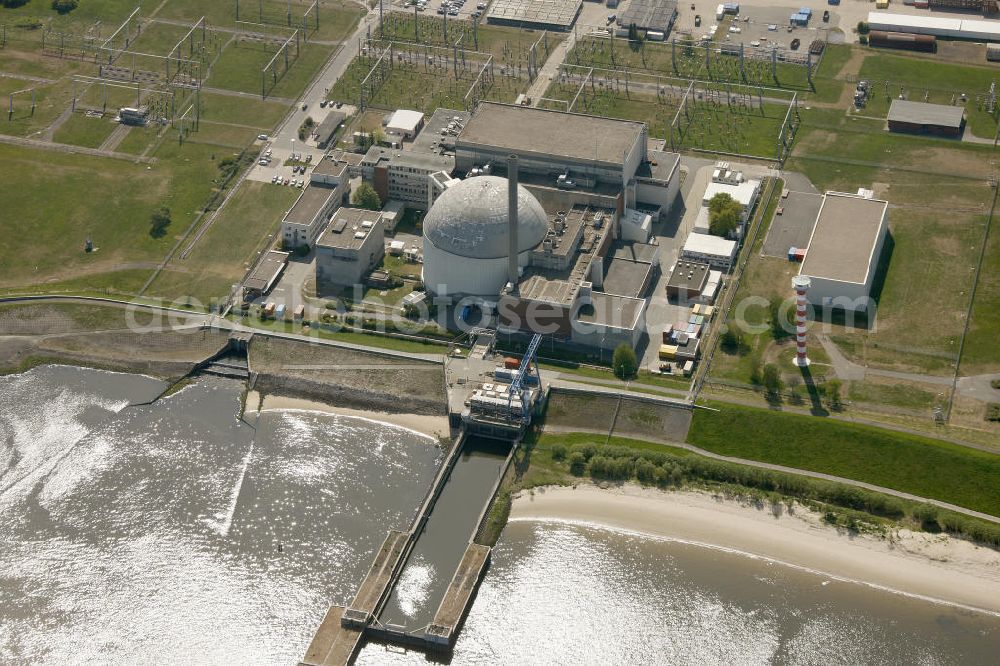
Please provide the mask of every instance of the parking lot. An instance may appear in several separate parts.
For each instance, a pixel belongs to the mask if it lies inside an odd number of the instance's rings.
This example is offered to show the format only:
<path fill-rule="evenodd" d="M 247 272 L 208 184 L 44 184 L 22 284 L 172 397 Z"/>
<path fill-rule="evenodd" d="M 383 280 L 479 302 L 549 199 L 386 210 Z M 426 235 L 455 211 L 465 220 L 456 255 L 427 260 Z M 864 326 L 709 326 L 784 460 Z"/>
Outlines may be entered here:
<path fill-rule="evenodd" d="M 840 6 L 833 6 L 814 0 L 783 6 L 775 6 L 771 3 L 740 2 L 740 13 L 731 25 L 740 32 L 728 32 L 716 41 L 734 44 L 743 43 L 746 48 L 769 49 L 772 45 L 784 49 L 790 48 L 793 39 L 800 39 L 799 51 L 805 53 L 813 40 L 820 39 L 836 42 L 843 40 L 834 29 L 839 28 L 850 35 L 852 24 L 841 25 L 843 14 Z M 697 38 L 708 33 L 711 26 L 717 24 L 716 10 L 719 3 L 711 0 L 699 0 L 693 3 L 681 1 L 678 6 L 679 14 L 675 24 L 675 31 L 689 33 Z M 793 27 L 789 33 L 790 15 L 802 7 L 809 7 L 814 11 L 807 27 Z M 824 10 L 830 12 L 829 22 L 824 22 L 822 18 Z M 701 26 L 695 27 L 695 15 L 701 16 Z M 854 0 L 842 0 L 845 4 Z"/>
<path fill-rule="evenodd" d="M 442 4 L 448 7 L 447 13 L 449 19 L 470 19 L 474 13 L 478 12 L 485 16 L 488 0 L 426 0 L 426 2 L 416 4 L 416 12 L 421 15 L 442 18 L 446 12 L 442 10 Z M 393 0 L 391 8 L 396 11 L 414 12 L 414 2 L 410 0 Z"/>
<path fill-rule="evenodd" d="M 257 140 L 260 150 L 258 162 L 248 174 L 247 179 L 285 185 L 295 187 L 301 182 L 303 188 L 308 181 L 311 169 L 322 157 L 326 150 L 318 148 L 314 140 L 308 136 L 305 142 L 301 141 L 297 138 L 286 141 L 279 141 L 271 137 Z M 307 106 L 307 111 L 317 126 L 323 122 L 329 112 L 335 109 L 333 105 L 323 108 L 318 101 Z M 346 104 L 337 110 L 350 116 L 356 112 L 355 107 Z M 290 160 L 303 163 L 285 165 Z M 259 159 L 264 159 L 267 164 L 261 164 Z"/>

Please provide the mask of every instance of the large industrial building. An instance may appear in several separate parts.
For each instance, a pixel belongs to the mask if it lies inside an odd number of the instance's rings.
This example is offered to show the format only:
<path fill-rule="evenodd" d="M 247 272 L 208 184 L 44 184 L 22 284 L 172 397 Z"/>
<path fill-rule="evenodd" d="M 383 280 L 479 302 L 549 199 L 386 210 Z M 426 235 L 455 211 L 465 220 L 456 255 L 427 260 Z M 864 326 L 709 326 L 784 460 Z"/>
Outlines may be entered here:
<path fill-rule="evenodd" d="M 521 28 L 529 28 L 568 31 L 582 9 L 583 0 L 492 0 L 486 18 L 489 24 L 515 26 Z"/>
<path fill-rule="evenodd" d="M 957 137 L 962 134 L 965 124 L 965 107 L 911 101 L 896 99 L 891 104 L 888 116 L 888 126 L 890 130 L 899 132 L 922 133 L 953 137 Z"/>
<path fill-rule="evenodd" d="M 488 311 L 495 311 L 500 330 L 542 333 L 584 346 L 611 349 L 623 342 L 637 347 L 645 331 L 646 297 L 659 272 L 659 247 L 649 244 L 653 223 L 673 205 L 679 189 L 679 155 L 647 150 L 647 127 L 642 123 L 483 102 L 470 118 L 462 118 L 454 146 L 456 173 L 470 176 L 461 182 L 442 174 L 433 180 L 437 197 L 423 221 L 424 251 L 423 279 L 428 292 L 438 300 L 474 297 Z"/>
<path fill-rule="evenodd" d="M 648 133 L 645 123 L 489 102 L 483 102 L 468 121 L 455 142 L 455 167 L 460 175 L 477 168 L 490 167 L 494 173 L 502 172 L 507 157 L 512 154 L 518 157 L 521 180 L 524 184 L 559 191 L 581 191 L 592 197 L 590 201 L 604 205 L 611 204 L 621 213 L 627 208 L 637 208 L 653 214 L 654 219 L 669 209 L 676 197 L 679 185 L 679 156 L 672 153 L 652 152 L 647 149 Z M 549 194 L 545 198 L 557 201 L 559 195 Z"/>
<path fill-rule="evenodd" d="M 324 288 L 332 285 L 345 286 L 360 284 L 366 275 L 378 266 L 385 254 L 384 237 L 384 228 L 380 212 L 353 208 L 340 208 L 334 215 L 329 226 L 316 243 L 316 273 L 317 283 Z"/>
<path fill-rule="evenodd" d="M 391 199 L 401 201 L 410 208 L 425 209 L 430 196 L 428 176 L 439 171 L 449 174 L 453 171 L 455 159 L 451 156 L 411 150 L 392 149 L 374 145 L 367 152 L 361 163 L 362 177 L 373 186 L 383 203 Z"/>
<path fill-rule="evenodd" d="M 887 12 L 871 11 L 868 15 L 868 26 L 872 30 L 929 35 L 954 39 L 963 39 L 990 42 L 1000 41 L 1000 21 L 995 20 L 955 18 L 930 14 L 900 14 Z M 987 0 L 995 4 L 996 0 Z"/>
<path fill-rule="evenodd" d="M 617 25 L 625 31 L 626 37 L 629 28 L 633 25 L 638 29 L 644 31 L 647 37 L 655 41 L 662 41 L 669 35 L 677 15 L 677 0 L 630 0 L 623 12 L 617 18 Z"/>
<path fill-rule="evenodd" d="M 808 300 L 813 306 L 854 311 L 868 310 L 872 289 L 888 228 L 887 216 L 888 202 L 870 197 L 868 193 L 852 194 L 827 191 L 824 197 L 799 274 L 812 278 L 807 295 Z"/>

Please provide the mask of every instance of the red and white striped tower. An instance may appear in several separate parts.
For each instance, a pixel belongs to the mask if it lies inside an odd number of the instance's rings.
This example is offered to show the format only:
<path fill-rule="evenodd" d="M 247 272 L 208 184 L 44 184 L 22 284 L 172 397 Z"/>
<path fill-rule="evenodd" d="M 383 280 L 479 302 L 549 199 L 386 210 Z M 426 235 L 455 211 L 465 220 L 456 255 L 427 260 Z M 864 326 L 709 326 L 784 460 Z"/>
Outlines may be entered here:
<path fill-rule="evenodd" d="M 799 275 L 792 278 L 792 286 L 796 293 L 796 340 L 797 350 L 795 364 L 800 367 L 805 367 L 811 364 L 806 354 L 806 345 L 807 333 L 806 326 L 808 305 L 806 295 L 811 285 L 809 276 Z"/>

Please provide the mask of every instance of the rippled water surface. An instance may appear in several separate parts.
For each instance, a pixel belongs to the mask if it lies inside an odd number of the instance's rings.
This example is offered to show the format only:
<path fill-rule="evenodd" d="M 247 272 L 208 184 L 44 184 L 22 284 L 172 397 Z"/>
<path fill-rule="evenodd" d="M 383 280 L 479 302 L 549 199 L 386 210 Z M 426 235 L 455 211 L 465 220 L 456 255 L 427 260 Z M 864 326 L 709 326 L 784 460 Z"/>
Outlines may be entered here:
<path fill-rule="evenodd" d="M 150 379 L 72 368 L 43 367 L 21 375 L 0 378 L 0 663 L 164 663 L 291 664 L 300 658 L 329 605 L 351 597 L 388 529 L 407 526 L 435 471 L 441 453 L 433 441 L 409 431 L 360 420 L 306 412 L 265 412 L 255 429 L 237 420 L 241 383 L 208 377 L 151 406 L 126 407 L 159 394 L 163 384 Z"/>
<path fill-rule="evenodd" d="M 996 664 L 1000 655 L 1000 619 L 911 599 L 849 583 L 844 583 L 733 553 L 576 526 L 534 522 L 513 522 L 507 526 L 455 649 L 453 664 Z M 361 653 L 360 664 L 427 664 L 424 655 L 370 643 Z"/>

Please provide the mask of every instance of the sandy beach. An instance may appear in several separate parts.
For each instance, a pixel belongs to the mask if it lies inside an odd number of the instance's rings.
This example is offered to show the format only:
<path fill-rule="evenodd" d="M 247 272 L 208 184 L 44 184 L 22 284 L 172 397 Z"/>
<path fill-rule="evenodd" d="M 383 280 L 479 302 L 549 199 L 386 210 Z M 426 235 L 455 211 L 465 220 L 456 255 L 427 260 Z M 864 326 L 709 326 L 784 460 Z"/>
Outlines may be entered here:
<path fill-rule="evenodd" d="M 513 503 L 510 521 L 538 520 L 593 525 L 735 551 L 813 571 L 833 579 L 857 582 L 892 591 L 1000 615 L 1000 552 L 946 536 L 901 530 L 893 540 L 864 535 L 852 536 L 822 523 L 818 514 L 797 505 L 790 514 L 784 506 L 777 516 L 769 506 L 762 508 L 696 491 L 666 492 L 630 484 L 619 488 L 602 489 L 586 482 L 575 487 L 546 487 L 520 493 Z"/>
<path fill-rule="evenodd" d="M 447 437 L 451 434 L 447 416 L 443 414 L 439 416 L 431 415 L 371 411 L 340 407 L 316 401 L 273 395 L 266 395 L 263 400 L 260 411 L 290 409 L 308 410 L 353 417 L 363 418 L 406 428 L 433 438 Z M 247 398 L 247 408 L 252 411 L 260 401 L 259 394 L 250 391 Z"/>

